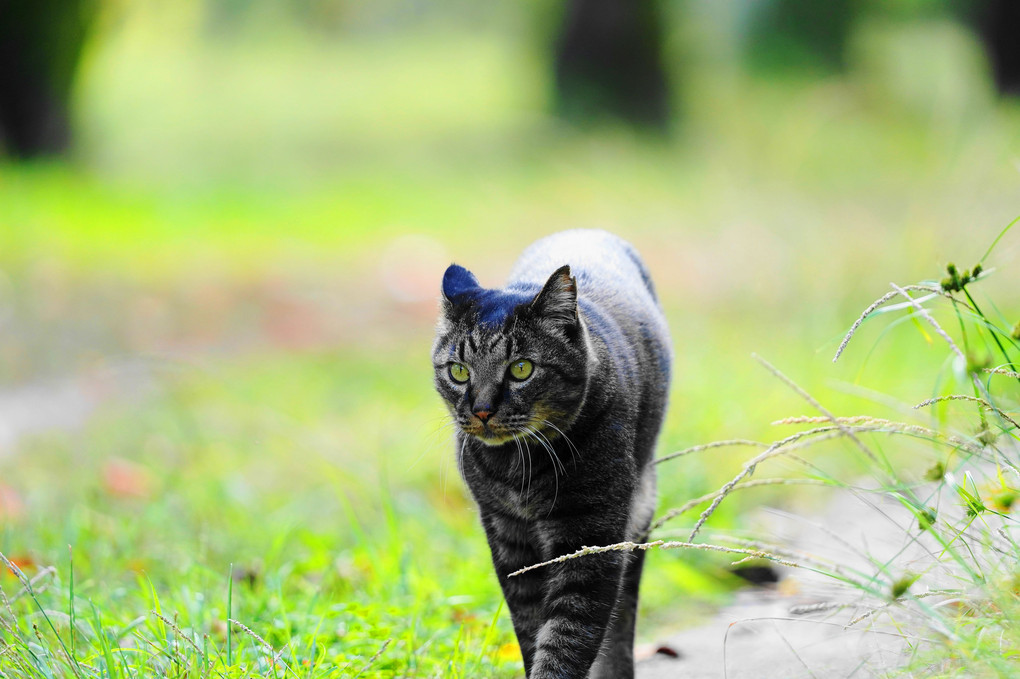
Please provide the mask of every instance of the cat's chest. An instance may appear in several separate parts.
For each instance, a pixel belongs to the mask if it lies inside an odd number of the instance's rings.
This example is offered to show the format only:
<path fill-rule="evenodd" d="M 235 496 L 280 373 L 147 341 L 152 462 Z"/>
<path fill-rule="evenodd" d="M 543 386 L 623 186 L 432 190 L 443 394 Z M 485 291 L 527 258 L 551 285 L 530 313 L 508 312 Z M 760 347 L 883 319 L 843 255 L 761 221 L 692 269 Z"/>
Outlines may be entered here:
<path fill-rule="evenodd" d="M 495 480 L 487 478 L 471 485 L 471 489 L 480 506 L 517 519 L 531 520 L 546 517 L 561 499 L 558 492 L 555 488 L 550 492 L 544 479 L 535 480 L 525 477 L 520 479 Z"/>
<path fill-rule="evenodd" d="M 496 504 L 500 511 L 516 518 L 526 520 L 532 520 L 545 517 L 553 510 L 558 497 L 546 497 L 542 494 L 527 489 L 523 490 L 511 487 L 505 487 L 502 492 L 494 493 L 490 500 L 490 504 Z"/>
<path fill-rule="evenodd" d="M 568 501 L 577 480 L 558 468 L 554 470 L 551 466 L 540 464 L 536 459 L 528 460 L 526 454 L 524 459 L 516 458 L 507 461 L 468 456 L 462 463 L 465 480 L 476 501 L 482 509 L 524 520 L 545 518 Z M 578 472 L 577 468 L 570 469 L 568 462 L 566 472 Z"/>

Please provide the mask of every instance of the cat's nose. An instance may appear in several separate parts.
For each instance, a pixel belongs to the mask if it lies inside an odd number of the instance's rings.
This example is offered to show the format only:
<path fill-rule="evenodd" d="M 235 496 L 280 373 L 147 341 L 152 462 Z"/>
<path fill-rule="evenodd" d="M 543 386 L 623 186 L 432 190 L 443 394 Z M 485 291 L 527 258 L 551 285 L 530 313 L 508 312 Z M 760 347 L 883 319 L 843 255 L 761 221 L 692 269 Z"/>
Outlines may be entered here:
<path fill-rule="evenodd" d="M 491 411 L 487 410 L 477 410 L 473 412 L 475 416 L 484 423 L 488 420 L 491 415 Z"/>

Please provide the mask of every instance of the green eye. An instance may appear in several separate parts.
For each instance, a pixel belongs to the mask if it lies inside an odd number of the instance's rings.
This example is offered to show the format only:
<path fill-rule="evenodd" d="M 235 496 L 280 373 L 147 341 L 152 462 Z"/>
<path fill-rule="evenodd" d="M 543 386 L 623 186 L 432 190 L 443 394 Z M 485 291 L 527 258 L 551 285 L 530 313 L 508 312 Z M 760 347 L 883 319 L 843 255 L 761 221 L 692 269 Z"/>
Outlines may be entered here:
<path fill-rule="evenodd" d="M 533 364 L 528 360 L 520 360 L 511 364 L 508 371 L 513 379 L 521 381 L 528 379 L 531 375 L 533 371 Z"/>
<path fill-rule="evenodd" d="M 467 367 L 459 363 L 452 363 L 449 368 L 450 377 L 456 382 L 461 383 L 467 382 L 469 378 L 469 371 Z"/>

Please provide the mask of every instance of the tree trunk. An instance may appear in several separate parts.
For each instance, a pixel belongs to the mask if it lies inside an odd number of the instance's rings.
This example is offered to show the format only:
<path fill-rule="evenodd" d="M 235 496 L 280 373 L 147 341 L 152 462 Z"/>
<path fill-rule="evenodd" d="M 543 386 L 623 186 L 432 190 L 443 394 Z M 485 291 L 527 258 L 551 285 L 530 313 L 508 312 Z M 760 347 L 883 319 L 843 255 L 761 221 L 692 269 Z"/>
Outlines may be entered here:
<path fill-rule="evenodd" d="M 759 0 L 754 7 L 755 11 L 745 43 L 746 60 L 752 71 L 771 73 L 786 71 L 816 73 L 842 72 L 846 64 L 846 46 L 853 23 L 861 8 L 861 0 Z"/>
<path fill-rule="evenodd" d="M 657 0 L 568 0 L 562 27 L 555 49 L 555 102 L 557 113 L 567 119 L 579 122 L 615 118 L 636 126 L 665 128 L 669 119 L 669 89 L 662 59 L 662 23 Z"/>
<path fill-rule="evenodd" d="M 989 60 L 995 82 L 1000 93 L 1020 96 L 1020 0 L 988 0 L 979 4 L 977 15 L 977 29 L 982 38 Z"/>
<path fill-rule="evenodd" d="M 93 0 L 0 0 L 0 145 L 11 155 L 19 159 L 64 153 L 71 141 L 69 108 L 72 88 L 88 25 L 95 14 L 96 4 Z"/>

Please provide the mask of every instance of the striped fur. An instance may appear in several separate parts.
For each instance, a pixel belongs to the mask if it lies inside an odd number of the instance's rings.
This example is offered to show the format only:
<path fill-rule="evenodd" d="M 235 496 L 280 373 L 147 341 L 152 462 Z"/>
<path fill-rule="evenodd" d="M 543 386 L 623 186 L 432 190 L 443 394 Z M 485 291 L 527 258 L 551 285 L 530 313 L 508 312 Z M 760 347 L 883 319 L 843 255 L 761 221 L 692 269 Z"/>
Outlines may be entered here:
<path fill-rule="evenodd" d="M 602 231 L 568 231 L 540 240 L 524 252 L 504 289 L 484 289 L 465 268 L 453 264 L 444 275 L 442 309 L 433 351 L 436 387 L 458 426 L 457 445 L 459 467 L 478 506 L 497 575 L 510 610 L 529 679 L 629 678 L 633 676 L 633 637 L 643 553 L 613 552 L 572 560 L 509 578 L 514 570 L 588 546 L 603 545 L 640 537 L 649 525 L 655 502 L 655 480 L 651 458 L 666 406 L 671 360 L 669 334 L 648 273 L 631 245 Z M 534 369 L 526 380 L 513 379 L 508 367 L 521 360 L 530 361 Z M 451 364 L 464 366 L 471 377 L 459 382 L 451 374 Z"/>

